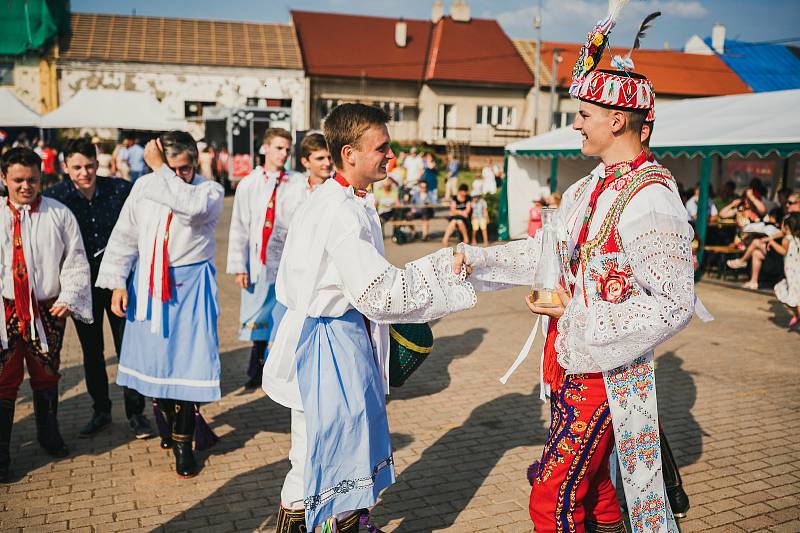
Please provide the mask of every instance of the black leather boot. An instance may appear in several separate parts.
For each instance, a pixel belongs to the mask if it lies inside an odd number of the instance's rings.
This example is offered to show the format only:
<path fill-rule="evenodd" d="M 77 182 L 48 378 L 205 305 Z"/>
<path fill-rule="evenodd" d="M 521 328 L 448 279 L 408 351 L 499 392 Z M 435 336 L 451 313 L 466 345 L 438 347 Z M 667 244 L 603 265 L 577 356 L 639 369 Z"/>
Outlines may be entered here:
<path fill-rule="evenodd" d="M 172 434 L 174 430 L 175 410 L 175 401 L 168 399 L 156 399 L 154 407 L 158 412 L 153 411 L 156 418 L 156 424 L 158 428 L 160 437 L 160 447 L 165 450 L 173 447 Z"/>
<path fill-rule="evenodd" d="M 0 399 L 0 483 L 8 482 L 10 474 L 10 439 L 14 419 L 15 405 L 15 399 Z"/>
<path fill-rule="evenodd" d="M 176 471 L 179 477 L 186 478 L 190 478 L 197 475 L 197 464 L 192 449 L 195 426 L 195 411 L 193 402 L 183 401 L 175 401 L 175 419 L 172 437 L 173 443 L 173 450 L 176 461 Z"/>
<path fill-rule="evenodd" d="M 37 430 L 37 440 L 47 453 L 55 457 L 64 457 L 68 455 L 69 451 L 60 433 L 57 418 L 58 396 L 58 387 L 56 386 L 49 389 L 41 391 L 34 391 L 33 396 L 34 411 L 35 415 Z"/>
<path fill-rule="evenodd" d="M 679 470 L 667 441 L 663 428 L 659 424 L 662 462 L 662 467 L 663 477 L 668 499 L 674 516 L 679 519 L 686 517 L 690 504 L 688 496 L 683 488 Z"/>
<path fill-rule="evenodd" d="M 307 533 L 307 529 L 305 523 L 305 513 L 304 509 L 292 510 L 294 509 L 287 509 L 281 506 L 279 509 L 276 526 L 276 533 Z"/>

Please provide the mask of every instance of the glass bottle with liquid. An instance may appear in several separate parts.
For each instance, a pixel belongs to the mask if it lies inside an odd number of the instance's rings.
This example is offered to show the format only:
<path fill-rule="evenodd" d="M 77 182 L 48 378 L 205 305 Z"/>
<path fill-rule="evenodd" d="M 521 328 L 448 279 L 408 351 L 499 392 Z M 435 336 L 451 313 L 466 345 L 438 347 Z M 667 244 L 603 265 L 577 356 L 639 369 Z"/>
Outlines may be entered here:
<path fill-rule="evenodd" d="M 540 244 L 539 256 L 534 274 L 533 283 L 531 289 L 531 295 L 534 305 L 541 307 L 557 307 L 561 305 L 561 300 L 556 290 L 562 277 L 563 266 L 557 249 L 558 237 L 556 230 L 556 218 L 557 208 L 541 208 L 542 227 L 538 231 L 542 233 Z"/>

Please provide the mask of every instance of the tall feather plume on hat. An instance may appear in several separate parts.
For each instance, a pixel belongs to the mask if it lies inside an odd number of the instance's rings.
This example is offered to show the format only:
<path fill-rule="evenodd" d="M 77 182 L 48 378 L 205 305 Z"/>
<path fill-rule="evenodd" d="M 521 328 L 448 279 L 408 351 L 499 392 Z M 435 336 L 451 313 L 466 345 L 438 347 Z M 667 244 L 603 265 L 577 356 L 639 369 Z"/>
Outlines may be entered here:
<path fill-rule="evenodd" d="M 578 59 L 573 70 L 573 77 L 569 92 L 573 97 L 577 97 L 578 92 L 586 76 L 596 68 L 608 43 L 609 36 L 622 9 L 628 4 L 630 0 L 609 0 L 609 7 L 607 16 L 596 23 L 593 29 L 587 35 L 587 40 L 581 49 Z"/>
<path fill-rule="evenodd" d="M 632 57 L 633 53 L 641 47 L 641 39 L 645 37 L 648 30 L 652 28 L 652 21 L 661 15 L 661 11 L 656 11 L 646 16 L 640 25 L 632 46 L 625 56 L 613 56 L 611 63 L 612 67 L 622 70 L 631 71 L 634 69 L 634 65 Z"/>

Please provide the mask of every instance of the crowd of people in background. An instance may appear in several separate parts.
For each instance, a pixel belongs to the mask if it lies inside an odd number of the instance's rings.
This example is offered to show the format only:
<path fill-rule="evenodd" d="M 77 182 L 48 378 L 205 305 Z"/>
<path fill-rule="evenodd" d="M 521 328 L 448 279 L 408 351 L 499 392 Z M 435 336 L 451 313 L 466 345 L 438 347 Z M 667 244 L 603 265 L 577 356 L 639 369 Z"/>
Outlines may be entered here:
<path fill-rule="evenodd" d="M 95 149 L 97 157 L 97 174 L 104 177 L 121 178 L 132 183 L 150 171 L 144 160 L 144 146 L 146 139 L 134 134 L 125 134 L 118 142 L 102 140 L 99 136 L 91 137 L 91 143 Z M 47 188 L 61 181 L 61 176 L 67 174 L 64 146 L 60 147 L 58 143 L 35 137 L 30 140 L 24 132 L 19 134 L 13 142 L 8 142 L 0 148 L 0 156 L 15 147 L 31 148 L 42 160 L 42 187 Z M 207 176 L 222 184 L 227 183 L 229 154 L 225 146 L 219 148 L 213 143 L 209 144 L 201 141 L 197 144 L 200 151 L 198 165 L 201 175 Z"/>

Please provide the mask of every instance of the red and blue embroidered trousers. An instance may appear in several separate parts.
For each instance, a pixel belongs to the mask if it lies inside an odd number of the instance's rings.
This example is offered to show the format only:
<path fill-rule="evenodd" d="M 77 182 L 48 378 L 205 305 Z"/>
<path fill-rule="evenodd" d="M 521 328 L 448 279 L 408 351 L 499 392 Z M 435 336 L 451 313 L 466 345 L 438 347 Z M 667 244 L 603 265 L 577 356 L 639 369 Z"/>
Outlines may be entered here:
<path fill-rule="evenodd" d="M 609 457 L 614 447 L 614 436 L 611 416 L 602 373 L 566 375 L 559 389 L 553 391 L 551 398 L 551 425 L 541 460 L 533 473 L 533 481 L 529 509 L 537 533 L 569 533 L 625 531 L 615 489 L 609 476 Z"/>

